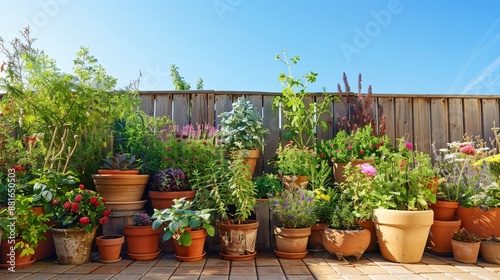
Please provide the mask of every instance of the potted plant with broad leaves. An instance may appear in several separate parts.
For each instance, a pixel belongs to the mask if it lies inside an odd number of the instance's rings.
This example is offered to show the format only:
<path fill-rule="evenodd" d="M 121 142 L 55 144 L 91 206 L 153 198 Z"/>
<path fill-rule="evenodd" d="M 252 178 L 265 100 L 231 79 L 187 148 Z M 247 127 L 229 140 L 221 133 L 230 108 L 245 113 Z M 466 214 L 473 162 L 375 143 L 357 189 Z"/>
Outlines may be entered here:
<path fill-rule="evenodd" d="M 175 169 L 171 167 L 165 170 L 162 170 L 155 174 L 150 185 L 149 197 L 154 209 L 167 209 L 174 205 L 174 199 L 178 199 L 184 197 L 188 200 L 193 200 L 195 195 L 195 191 L 191 189 L 187 181 L 187 179 L 184 173 L 181 169 Z"/>
<path fill-rule="evenodd" d="M 220 128 L 217 134 L 220 138 L 221 142 L 225 149 L 229 151 L 234 150 L 246 150 L 248 160 L 246 161 L 250 166 L 249 172 L 253 177 L 257 161 L 264 146 L 264 137 L 270 132 L 263 124 L 263 120 L 259 113 L 251 102 L 245 99 L 245 97 L 240 97 L 232 105 L 232 110 L 228 112 L 224 112 L 219 115 L 220 121 Z"/>
<path fill-rule="evenodd" d="M 193 177 L 190 181 L 192 188 L 196 190 L 195 203 L 199 209 L 215 209 L 217 216 L 216 226 L 220 235 L 221 249 L 220 255 L 225 259 L 240 260 L 246 260 L 253 259 L 256 254 L 255 245 L 256 238 L 259 225 L 258 221 L 248 219 L 254 210 L 256 202 L 255 196 L 256 192 L 255 187 L 249 175 L 248 166 L 245 162 L 244 154 L 237 150 L 230 153 L 230 158 L 225 158 L 221 152 L 219 158 L 212 161 L 201 170 L 194 172 Z"/>
<path fill-rule="evenodd" d="M 413 144 L 401 138 L 397 147 L 392 149 L 382 147 L 381 159 L 372 166 L 374 175 L 370 184 L 366 186 L 370 191 L 366 192 L 360 200 L 360 204 L 373 208 L 373 220 L 376 227 L 378 241 L 383 258 L 390 261 L 399 262 L 415 263 L 421 260 L 431 225 L 433 224 L 433 211 L 428 209 L 429 202 L 435 203 L 435 195 L 428 185 L 434 174 L 432 169 L 430 156 L 424 153 L 413 150 Z M 359 169 L 353 169 L 352 172 L 363 172 Z M 401 229 L 407 229 L 406 233 Z"/>
<path fill-rule="evenodd" d="M 280 194 L 269 198 L 269 202 L 272 215 L 281 225 L 274 227 L 274 233 L 277 247 L 274 251 L 277 256 L 281 258 L 302 258 L 306 256 L 307 252 L 307 245 L 309 237 L 311 233 L 311 226 L 317 222 L 317 218 L 314 210 L 314 199 L 315 195 L 313 191 L 303 189 L 299 189 L 292 191 L 284 189 Z"/>
<path fill-rule="evenodd" d="M 161 233 L 161 228 L 153 229 L 151 217 L 148 213 L 136 213 L 133 217 L 133 225 L 125 225 L 123 230 L 126 238 L 127 253 L 131 259 L 138 260 L 148 260 L 155 259 L 161 251 L 158 247 Z"/>
<path fill-rule="evenodd" d="M 314 150 L 305 146 L 301 148 L 293 142 L 291 141 L 284 146 L 280 145 L 276 152 L 276 157 L 270 161 L 274 163 L 274 167 L 280 175 L 284 186 L 286 188 L 293 191 L 299 188 L 307 188 L 311 176 L 315 169 L 318 168 L 318 159 Z"/>
<path fill-rule="evenodd" d="M 0 245 L 0 251 L 1 259 L 0 268 L 7 268 L 14 267 L 11 269 L 27 267 L 35 262 L 34 255 L 39 242 L 45 240 L 45 232 L 49 231 L 49 226 L 45 223 L 49 221 L 50 215 L 44 214 L 38 215 L 32 209 L 31 199 L 20 194 L 18 194 L 9 199 L 9 207 L 4 208 L 5 210 L 0 211 L 0 224 L 3 231 L 2 238 Z"/>
<path fill-rule="evenodd" d="M 97 191 L 110 204 L 108 205 L 110 209 L 119 209 L 113 204 L 118 203 L 134 203 L 144 205 L 145 201 L 141 201 L 142 197 L 150 176 L 142 174 L 138 174 L 140 169 L 140 164 L 134 155 L 126 154 L 128 153 L 119 154 L 115 153 L 115 154 L 107 156 L 103 161 L 99 174 L 93 174 L 92 177 Z M 133 209 L 137 209 L 136 205 Z M 121 207 L 122 211 L 125 208 Z"/>
<path fill-rule="evenodd" d="M 152 229 L 163 228 L 164 232 L 162 240 L 166 241 L 172 238 L 175 240 L 176 256 L 178 260 L 190 262 L 201 260 L 206 253 L 203 249 L 205 241 L 207 235 L 214 237 L 215 229 L 211 224 L 211 209 L 204 209 L 198 210 L 194 209 L 193 202 L 188 200 L 184 197 L 179 199 L 174 199 L 174 204 L 169 208 L 160 210 L 155 208 L 152 218 L 153 222 Z"/>
<path fill-rule="evenodd" d="M 58 262 L 61 264 L 81 264 L 89 262 L 94 238 L 99 224 L 107 224 L 111 211 L 104 206 L 105 199 L 101 197 L 94 191 L 85 188 L 81 183 L 79 187 L 71 191 L 67 192 L 62 196 L 55 197 L 52 201 L 53 208 L 52 217 L 56 225 L 51 228 L 54 240 Z"/>
<path fill-rule="evenodd" d="M 473 233 L 468 232 L 465 228 L 462 228 L 453 234 L 452 241 L 453 255 L 455 260 L 460 262 L 467 263 L 476 263 L 480 248 L 481 240 L 478 236 Z"/>

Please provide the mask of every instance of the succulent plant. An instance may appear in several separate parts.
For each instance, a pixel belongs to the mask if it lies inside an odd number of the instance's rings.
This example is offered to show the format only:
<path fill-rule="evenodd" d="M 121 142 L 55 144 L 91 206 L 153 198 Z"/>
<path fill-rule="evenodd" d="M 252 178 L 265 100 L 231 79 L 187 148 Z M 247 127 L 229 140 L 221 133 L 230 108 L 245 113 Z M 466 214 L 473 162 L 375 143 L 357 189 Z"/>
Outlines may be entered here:
<path fill-rule="evenodd" d="M 458 241 L 470 243 L 480 242 L 481 239 L 475 234 L 473 233 L 469 233 L 465 228 L 461 228 L 453 234 L 453 239 Z"/>
<path fill-rule="evenodd" d="M 148 226 L 152 225 L 152 221 L 150 216 L 146 213 L 136 213 L 133 217 L 133 222 L 135 226 Z"/>
<path fill-rule="evenodd" d="M 116 153 L 112 156 L 109 156 L 104 159 L 103 158 L 103 163 L 100 168 L 104 169 L 123 170 L 139 169 L 140 165 L 138 161 L 134 155 L 130 156 L 130 155 L 126 153 L 120 154 Z"/>
<path fill-rule="evenodd" d="M 164 192 L 169 191 L 185 191 L 190 189 L 186 181 L 186 177 L 184 173 L 181 169 L 175 169 L 171 167 L 165 170 L 160 171 L 156 174 L 153 177 L 151 185 L 151 190 Z"/>

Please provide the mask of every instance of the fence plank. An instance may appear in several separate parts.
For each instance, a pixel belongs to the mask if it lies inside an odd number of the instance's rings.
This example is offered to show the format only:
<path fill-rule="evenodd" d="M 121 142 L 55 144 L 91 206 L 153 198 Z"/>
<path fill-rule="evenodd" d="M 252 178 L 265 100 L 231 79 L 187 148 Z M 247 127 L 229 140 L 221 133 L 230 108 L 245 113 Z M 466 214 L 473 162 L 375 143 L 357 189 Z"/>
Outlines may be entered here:
<path fill-rule="evenodd" d="M 448 122 L 449 124 L 448 115 L 448 105 L 445 98 L 432 98 L 431 101 L 431 140 L 434 144 L 436 149 L 446 147 L 449 141 L 448 134 Z"/>
<path fill-rule="evenodd" d="M 190 123 L 190 94 L 186 94 L 182 93 L 184 94 L 174 94 L 173 97 L 173 108 L 172 119 L 175 123 L 181 127 Z"/>
<path fill-rule="evenodd" d="M 462 98 L 449 98 L 448 101 L 449 113 L 448 111 L 449 121 L 448 125 L 449 129 L 449 142 L 461 141 L 465 130 L 464 123 L 464 117 L 463 102 Z M 446 146 L 436 146 L 436 148 L 445 148 Z"/>
<path fill-rule="evenodd" d="M 168 94 L 164 94 L 160 95 L 156 95 L 156 109 L 155 116 L 159 117 L 163 116 L 167 116 L 170 119 L 172 119 L 172 95 Z"/>
<path fill-rule="evenodd" d="M 269 133 L 265 139 L 266 144 L 264 148 L 263 158 L 264 170 L 267 173 L 271 173 L 274 165 L 272 163 L 271 165 L 267 164 L 268 160 L 275 156 L 275 151 L 277 150 L 280 137 L 279 116 L 278 108 L 273 108 L 273 104 L 274 96 L 264 96 L 263 101 L 263 111 L 264 125 L 269 129 Z"/>
<path fill-rule="evenodd" d="M 141 106 L 142 110 L 148 115 L 153 116 L 154 114 L 154 107 L 155 99 L 154 101 L 155 96 L 151 94 L 152 95 L 142 95 L 140 96 L 142 105 Z"/>
<path fill-rule="evenodd" d="M 336 119 L 333 114 L 333 103 L 332 103 L 329 108 L 329 112 L 323 114 L 319 117 L 319 121 L 324 121 L 327 125 L 327 129 L 325 130 L 323 129 L 321 125 L 320 124 L 317 128 L 317 138 L 320 139 L 332 139 L 334 134 L 334 120 Z M 324 101 L 324 97 L 322 96 L 316 96 L 316 103 L 320 103 Z"/>
<path fill-rule="evenodd" d="M 482 135 L 482 126 L 481 107 L 481 103 L 480 99 L 472 98 L 464 98 L 464 114 L 465 132 L 474 136 L 477 135 Z"/>
<path fill-rule="evenodd" d="M 432 153 L 431 152 L 431 127 L 430 106 L 430 102 L 429 98 L 413 98 L 413 124 L 414 133 L 413 138 L 415 143 L 418 150 L 428 154 Z"/>
<path fill-rule="evenodd" d="M 223 112 L 226 112 L 231 110 L 233 101 L 232 100 L 232 95 L 222 94 L 218 94 L 216 95 L 215 96 L 215 102 L 214 100 L 215 106 L 215 123 L 217 127 L 220 123 L 220 119 L 219 115 Z"/>
<path fill-rule="evenodd" d="M 190 120 L 192 124 L 197 124 L 195 123 L 204 124 L 208 123 L 213 124 L 214 120 L 209 118 L 208 113 L 213 107 L 213 103 L 211 107 L 209 103 L 208 92 L 193 92 L 191 99 L 192 104 L 191 105 L 191 118 Z"/>
<path fill-rule="evenodd" d="M 408 141 L 413 143 L 413 119 L 412 102 L 412 98 L 400 97 L 395 98 L 395 134 L 396 138 L 400 138 L 408 136 Z"/>
<path fill-rule="evenodd" d="M 491 129 L 495 123 L 495 125 L 499 125 L 499 104 L 498 99 L 482 99 L 482 114 L 483 122 L 482 120 L 483 130 L 483 139 L 490 145 L 490 141 L 494 139 L 494 134 Z"/>
<path fill-rule="evenodd" d="M 381 97 L 377 99 L 378 106 L 382 107 L 382 110 L 385 117 L 386 127 L 385 131 L 390 140 L 394 143 L 395 137 L 396 139 L 395 120 L 395 111 L 394 98 L 389 98 Z"/>

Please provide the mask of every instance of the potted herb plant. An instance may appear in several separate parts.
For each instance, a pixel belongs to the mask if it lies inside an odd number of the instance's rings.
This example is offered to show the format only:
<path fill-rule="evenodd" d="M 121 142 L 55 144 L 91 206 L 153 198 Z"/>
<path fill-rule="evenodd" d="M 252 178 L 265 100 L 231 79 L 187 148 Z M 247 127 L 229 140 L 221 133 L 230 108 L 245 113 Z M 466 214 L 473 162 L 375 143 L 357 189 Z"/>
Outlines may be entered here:
<path fill-rule="evenodd" d="M 249 172 L 253 177 L 257 161 L 264 146 L 264 137 L 269 133 L 269 129 L 264 126 L 262 118 L 252 103 L 243 97 L 239 97 L 232 105 L 232 111 L 224 112 L 219 115 L 220 121 L 220 128 L 217 134 L 226 150 L 246 150 L 248 153 L 248 158 L 247 162 L 250 166 Z"/>
<path fill-rule="evenodd" d="M 254 210 L 256 202 L 255 196 L 256 192 L 255 187 L 249 175 L 248 166 L 245 162 L 244 155 L 238 150 L 231 152 L 230 158 L 225 158 L 221 152 L 219 158 L 210 162 L 201 172 L 195 171 L 193 177 L 190 181 L 191 186 L 196 191 L 195 202 L 199 209 L 215 209 L 217 216 L 216 226 L 220 235 L 221 249 L 220 253 L 224 259 L 241 260 L 246 260 L 253 259 L 256 254 L 255 248 L 255 244 L 259 223 L 258 221 L 248 219 Z"/>
<path fill-rule="evenodd" d="M 109 202 L 113 203 L 118 202 L 137 202 L 141 201 L 142 197 L 150 176 L 148 175 L 139 174 L 140 165 L 134 155 L 126 154 L 116 154 L 110 155 L 103 160 L 104 163 L 98 174 L 93 174 L 92 176 L 97 192 Z"/>
<path fill-rule="evenodd" d="M 188 200 L 193 200 L 195 196 L 195 191 L 190 188 L 185 175 L 181 169 L 175 169 L 171 167 L 165 170 L 162 170 L 155 174 L 150 185 L 149 197 L 154 209 L 167 209 L 174 205 L 174 199 L 178 199 L 184 197 Z"/>
<path fill-rule="evenodd" d="M 480 248 L 481 242 L 479 237 L 473 233 L 468 232 L 465 228 L 462 228 L 453 234 L 452 240 L 453 256 L 455 260 L 460 262 L 467 263 L 476 263 Z"/>
<path fill-rule="evenodd" d="M 179 199 L 174 199 L 174 203 L 170 208 L 166 208 L 161 210 L 155 208 L 152 218 L 154 221 L 152 225 L 152 229 L 163 228 L 164 232 L 162 239 L 166 241 L 172 238 L 175 239 L 176 258 L 182 261 L 186 261 L 191 262 L 201 260 L 206 253 L 203 249 L 205 241 L 207 235 L 214 237 L 215 229 L 211 224 L 211 209 L 207 209 L 195 210 L 192 202 L 183 197 Z"/>
<path fill-rule="evenodd" d="M 311 234 L 308 241 L 307 248 L 308 251 L 323 251 L 325 250 L 322 239 L 322 234 L 324 230 L 329 224 L 331 215 L 334 208 L 334 203 L 336 198 L 339 194 L 333 188 L 327 187 L 318 187 L 320 188 L 315 188 L 314 193 L 315 197 L 314 212 L 317 218 L 317 222 L 311 226 Z"/>
<path fill-rule="evenodd" d="M 54 240 L 58 262 L 61 264 L 81 264 L 89 262 L 93 241 L 95 237 L 98 225 L 107 223 L 111 212 L 104 206 L 105 200 L 94 191 L 85 188 L 82 183 L 78 188 L 66 193 L 62 196 L 57 197 L 52 200 L 53 207 L 52 218 L 56 224 L 51 228 Z"/>
<path fill-rule="evenodd" d="M 284 189 L 281 193 L 271 197 L 269 201 L 271 212 L 280 225 L 274 227 L 274 232 L 277 247 L 274 251 L 277 256 L 281 258 L 302 258 L 306 256 L 307 252 L 307 245 L 309 237 L 311 233 L 311 226 L 317 222 L 317 218 L 314 210 L 314 192 L 306 189 L 288 190 Z"/>
<path fill-rule="evenodd" d="M 161 251 L 158 247 L 161 233 L 161 228 L 152 229 L 152 223 L 151 216 L 146 213 L 136 213 L 133 217 L 133 225 L 124 225 L 124 232 L 127 248 L 127 253 L 129 257 L 135 260 L 148 260 L 155 259 L 159 255 Z"/>
<path fill-rule="evenodd" d="M 292 190 L 300 188 L 307 188 L 311 176 L 315 169 L 318 168 L 318 159 L 314 150 L 307 147 L 300 147 L 291 141 L 284 146 L 280 145 L 276 152 L 276 156 L 274 162 L 274 167 L 281 176 L 285 188 Z"/>

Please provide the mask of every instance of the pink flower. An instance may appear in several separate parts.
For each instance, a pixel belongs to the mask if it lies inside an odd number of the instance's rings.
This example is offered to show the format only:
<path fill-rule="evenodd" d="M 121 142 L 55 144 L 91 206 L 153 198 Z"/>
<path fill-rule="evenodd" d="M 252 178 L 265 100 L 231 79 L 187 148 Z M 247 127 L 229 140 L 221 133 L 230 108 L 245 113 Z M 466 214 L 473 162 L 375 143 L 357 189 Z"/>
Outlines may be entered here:
<path fill-rule="evenodd" d="M 100 217 L 100 221 L 99 219 L 100 224 L 106 224 L 108 221 L 109 220 L 107 216 L 105 216 L 101 218 Z"/>
<path fill-rule="evenodd" d="M 406 142 L 405 145 L 408 150 L 413 150 L 413 146 L 411 142 Z"/>
<path fill-rule="evenodd" d="M 71 207 L 71 203 L 68 201 L 67 201 L 63 204 L 63 208 L 67 210 L 68 209 Z"/>
<path fill-rule="evenodd" d="M 374 167 L 368 163 L 365 163 L 360 165 L 360 171 L 365 174 L 369 176 L 373 176 L 375 175 L 377 171 L 376 171 L 375 167 Z"/>
<path fill-rule="evenodd" d="M 56 198 L 54 199 L 53 199 L 51 203 L 53 204 L 51 205 L 55 205 L 59 204 L 59 200 L 60 199 Z"/>
<path fill-rule="evenodd" d="M 347 148 L 349 150 L 353 148 L 351 145 L 348 145 Z"/>
<path fill-rule="evenodd" d="M 82 200 L 83 196 L 81 194 L 77 194 L 79 195 L 76 195 L 75 200 L 76 202 L 80 202 Z"/>
<path fill-rule="evenodd" d="M 459 151 L 462 153 L 469 155 L 475 155 L 477 152 L 472 144 L 469 144 L 459 148 Z"/>
<path fill-rule="evenodd" d="M 95 196 L 91 196 L 89 200 L 90 200 L 90 204 L 94 205 L 97 201 L 97 197 Z"/>

